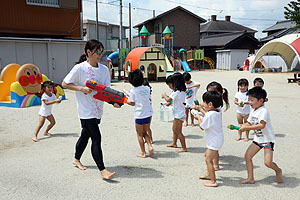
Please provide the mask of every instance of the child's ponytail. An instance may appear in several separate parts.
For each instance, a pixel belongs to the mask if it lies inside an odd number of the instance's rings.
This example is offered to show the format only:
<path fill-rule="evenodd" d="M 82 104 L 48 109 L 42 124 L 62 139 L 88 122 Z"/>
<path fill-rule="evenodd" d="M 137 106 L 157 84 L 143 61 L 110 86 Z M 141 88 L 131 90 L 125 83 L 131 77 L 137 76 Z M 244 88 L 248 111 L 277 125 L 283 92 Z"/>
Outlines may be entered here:
<path fill-rule="evenodd" d="M 229 104 L 228 94 L 228 90 L 226 88 L 222 88 L 223 90 L 222 97 L 226 105 L 226 107 L 225 111 L 229 109 L 230 105 Z"/>
<path fill-rule="evenodd" d="M 212 90 L 216 91 L 222 95 L 222 98 L 226 105 L 226 107 L 225 112 L 230 106 L 228 96 L 228 91 L 225 87 L 224 89 L 221 84 L 215 81 L 212 82 L 208 84 L 206 89 L 208 90 L 206 91 L 212 91 Z"/>
<path fill-rule="evenodd" d="M 81 63 L 87 60 L 87 58 L 86 54 L 82 54 L 79 59 L 76 63 L 77 64 Z"/>

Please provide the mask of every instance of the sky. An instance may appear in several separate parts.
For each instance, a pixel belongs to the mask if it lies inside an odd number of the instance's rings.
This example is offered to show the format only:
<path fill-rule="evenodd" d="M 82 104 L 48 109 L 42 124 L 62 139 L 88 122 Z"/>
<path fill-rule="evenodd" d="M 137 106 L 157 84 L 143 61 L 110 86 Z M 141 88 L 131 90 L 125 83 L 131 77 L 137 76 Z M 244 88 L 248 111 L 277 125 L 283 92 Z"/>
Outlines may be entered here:
<path fill-rule="evenodd" d="M 258 31 L 254 37 L 259 38 L 266 37 L 266 33 L 262 33 L 263 30 L 273 25 L 278 21 L 285 20 L 284 15 L 284 8 L 291 0 L 123 0 L 122 3 L 123 7 L 122 16 L 123 25 L 129 26 L 129 11 L 128 6 L 131 2 L 131 10 L 132 26 L 133 26 L 153 17 L 153 10 L 155 10 L 155 14 L 158 15 L 175 7 L 180 6 L 207 20 L 210 19 L 210 15 L 217 15 L 217 19 L 224 20 L 226 15 L 231 15 L 231 21 L 253 29 Z M 120 24 L 120 0 L 98 0 L 98 20 L 114 24 Z M 96 0 L 82 0 L 83 6 L 83 18 L 94 20 L 96 19 L 96 8 L 95 4 Z M 132 28 L 132 36 L 137 35 L 137 31 Z"/>

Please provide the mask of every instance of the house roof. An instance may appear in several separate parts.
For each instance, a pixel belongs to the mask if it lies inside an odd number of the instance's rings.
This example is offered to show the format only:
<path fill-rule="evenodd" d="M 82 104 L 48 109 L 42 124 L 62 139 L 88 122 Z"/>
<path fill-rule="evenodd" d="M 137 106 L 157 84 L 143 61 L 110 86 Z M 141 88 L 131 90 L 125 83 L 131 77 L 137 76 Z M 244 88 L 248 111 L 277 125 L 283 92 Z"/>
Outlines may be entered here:
<path fill-rule="evenodd" d="M 296 25 L 293 21 L 287 20 L 282 20 L 284 21 L 280 21 L 276 22 L 276 24 L 262 31 L 263 32 L 277 31 L 285 29 L 287 29 L 295 27 Z"/>
<path fill-rule="evenodd" d="M 144 24 L 146 24 L 152 21 L 160 18 L 168 14 L 177 10 L 181 10 L 191 15 L 196 18 L 201 22 L 198 23 L 202 23 L 207 21 L 206 20 L 193 13 L 186 9 L 180 6 L 178 6 L 174 8 L 154 17 L 147 20 L 132 27 L 135 28 L 136 28 Z"/>
<path fill-rule="evenodd" d="M 296 29 L 298 28 L 293 27 L 295 28 L 289 28 L 281 30 L 279 30 L 279 31 L 267 36 L 260 39 L 260 42 L 266 42 L 272 40 L 276 38 L 279 38 L 285 35 L 297 33 L 298 33 L 300 32 Z"/>
<path fill-rule="evenodd" d="M 211 47 L 213 46 L 218 47 L 223 47 L 239 39 L 241 39 L 247 37 L 258 43 L 258 40 L 254 37 L 246 32 L 243 31 L 243 32 L 232 33 L 218 34 L 213 35 L 205 37 L 200 39 L 200 47 Z"/>
<path fill-rule="evenodd" d="M 241 25 L 233 22 L 232 21 L 220 20 L 214 20 L 216 21 L 211 21 L 200 25 L 200 33 L 205 32 L 235 32 L 246 31 L 252 33 L 258 32 L 257 31 Z"/>
<path fill-rule="evenodd" d="M 118 27 L 121 25 L 117 24 L 112 24 L 107 22 L 99 21 L 98 20 L 98 25 L 109 26 L 109 25 L 114 26 L 118 26 Z M 94 20 L 84 19 L 83 22 L 83 24 L 96 24 L 96 21 Z M 123 25 L 121 26 L 125 29 L 129 29 L 129 26 L 125 26 Z"/>

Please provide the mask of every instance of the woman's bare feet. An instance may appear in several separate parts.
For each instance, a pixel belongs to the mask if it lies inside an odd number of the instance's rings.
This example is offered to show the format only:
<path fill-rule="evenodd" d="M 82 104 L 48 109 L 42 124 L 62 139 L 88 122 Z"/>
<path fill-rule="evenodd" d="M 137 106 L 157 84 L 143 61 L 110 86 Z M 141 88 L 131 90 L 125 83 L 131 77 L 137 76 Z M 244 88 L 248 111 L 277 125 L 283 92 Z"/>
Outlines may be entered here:
<path fill-rule="evenodd" d="M 165 146 L 170 147 L 177 148 L 177 145 L 172 143 Z"/>
<path fill-rule="evenodd" d="M 208 181 L 209 182 L 204 182 L 203 185 L 207 187 L 218 187 L 218 184 L 216 182 Z"/>
<path fill-rule="evenodd" d="M 112 177 L 117 173 L 115 172 L 110 172 L 106 169 L 105 169 L 101 171 L 100 171 L 102 179 L 108 180 L 113 178 Z"/>
<path fill-rule="evenodd" d="M 238 141 L 241 140 L 241 137 L 238 137 L 234 140 Z"/>
<path fill-rule="evenodd" d="M 204 174 L 200 176 L 199 175 L 199 179 L 210 180 L 210 178 L 208 174 Z"/>
<path fill-rule="evenodd" d="M 187 152 L 187 149 L 181 148 L 175 151 L 178 153 L 185 152 Z"/>
<path fill-rule="evenodd" d="M 246 179 L 244 180 L 242 180 L 238 183 L 243 184 L 253 184 L 256 182 L 254 180 Z"/>
<path fill-rule="evenodd" d="M 244 138 L 244 142 L 248 142 L 249 140 L 249 138 Z"/>
<path fill-rule="evenodd" d="M 146 158 L 146 153 L 140 153 L 136 155 L 137 157 Z"/>
<path fill-rule="evenodd" d="M 52 136 L 52 134 L 48 132 L 46 134 L 46 132 L 42 135 L 47 136 Z"/>
<path fill-rule="evenodd" d="M 39 142 L 39 139 L 37 137 L 33 137 L 32 140 L 35 142 Z"/>
<path fill-rule="evenodd" d="M 276 182 L 278 183 L 282 183 L 283 182 L 282 171 L 280 168 L 280 172 L 276 173 Z"/>
<path fill-rule="evenodd" d="M 74 159 L 72 163 L 75 167 L 77 167 L 81 170 L 85 170 L 88 168 L 83 165 L 82 164 L 79 160 L 75 159 Z"/>

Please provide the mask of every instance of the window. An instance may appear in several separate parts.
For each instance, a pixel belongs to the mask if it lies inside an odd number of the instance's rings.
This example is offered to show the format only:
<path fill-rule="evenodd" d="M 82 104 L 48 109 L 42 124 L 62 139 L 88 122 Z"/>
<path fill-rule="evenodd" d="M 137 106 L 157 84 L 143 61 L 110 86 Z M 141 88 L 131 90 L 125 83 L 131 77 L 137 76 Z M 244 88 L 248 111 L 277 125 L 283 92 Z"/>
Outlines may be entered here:
<path fill-rule="evenodd" d="M 161 65 L 159 67 L 159 72 L 164 72 L 164 67 L 165 66 Z"/>
<path fill-rule="evenodd" d="M 142 64 L 140 67 L 140 70 L 144 73 L 145 72 L 145 68 Z"/>
<path fill-rule="evenodd" d="M 86 36 L 87 34 L 87 29 L 85 28 L 83 28 L 83 36 Z"/>
<path fill-rule="evenodd" d="M 174 25 L 170 25 L 169 27 L 171 32 L 174 33 L 175 31 L 175 26 Z"/>
<path fill-rule="evenodd" d="M 156 24 L 154 27 L 154 32 L 156 33 L 160 33 L 159 26 L 159 24 Z"/>
<path fill-rule="evenodd" d="M 31 5 L 43 6 L 54 7 L 60 7 L 60 0 L 26 0 L 26 4 Z"/>

